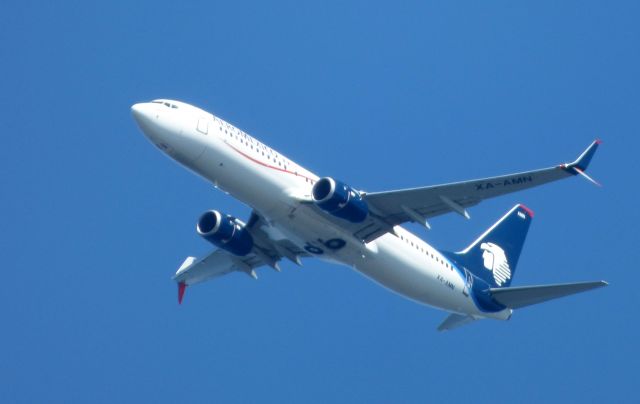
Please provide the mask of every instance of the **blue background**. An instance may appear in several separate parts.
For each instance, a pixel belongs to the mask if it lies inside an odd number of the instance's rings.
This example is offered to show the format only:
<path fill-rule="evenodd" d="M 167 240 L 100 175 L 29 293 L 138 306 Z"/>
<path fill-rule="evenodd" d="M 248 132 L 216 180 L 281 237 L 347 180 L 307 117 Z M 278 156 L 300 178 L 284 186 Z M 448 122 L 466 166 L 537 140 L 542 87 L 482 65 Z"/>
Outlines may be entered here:
<path fill-rule="evenodd" d="M 638 171 L 640 3 L 575 1 L 497 2 L 280 2 L 24 2 L 6 3 L 0 16 L 0 96 L 1 265 L 0 402 L 10 403 L 47 402 L 344 402 L 635 401 L 639 360 L 637 307 L 638 263 Z M 142 136 L 130 116 L 130 104 L 156 98 L 173 98 L 195 104 L 231 122 L 320 175 L 338 176 L 357 188 L 372 191 L 433 184 L 545 167 L 572 160 L 597 136 L 605 140 L 589 170 L 605 186 L 599 189 L 578 178 L 490 201 L 471 209 L 471 222 L 453 214 L 432 220 L 432 231 L 416 230 L 436 247 L 455 250 L 467 244 L 517 202 L 524 202 L 536 212 L 513 285 L 607 279 L 610 287 L 517 311 L 509 322 L 483 321 L 446 334 L 434 331 L 446 314 L 401 298 L 346 268 L 308 260 L 302 269 L 284 262 L 282 274 L 262 268 L 258 282 L 238 273 L 188 290 L 183 306 L 178 306 L 172 275 L 186 256 L 206 254 L 212 247 L 194 233 L 198 214 L 212 207 L 244 218 L 251 210 L 166 158 Z"/>

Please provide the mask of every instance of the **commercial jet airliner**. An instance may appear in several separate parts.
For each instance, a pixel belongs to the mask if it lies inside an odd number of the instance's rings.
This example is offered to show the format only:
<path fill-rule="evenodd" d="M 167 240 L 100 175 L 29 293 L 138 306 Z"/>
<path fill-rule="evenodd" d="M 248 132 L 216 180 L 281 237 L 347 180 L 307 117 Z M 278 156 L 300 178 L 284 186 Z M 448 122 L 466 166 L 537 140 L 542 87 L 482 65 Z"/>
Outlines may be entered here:
<path fill-rule="evenodd" d="M 459 252 L 440 251 L 399 225 L 408 222 L 415 222 L 429 228 L 428 219 L 451 211 L 469 219 L 468 208 L 486 199 L 574 176 L 581 176 L 595 183 L 585 172 L 600 142 L 596 140 L 573 162 L 542 169 L 454 183 L 382 192 L 364 192 L 331 177 L 319 177 L 226 121 L 192 105 L 167 99 L 132 105 L 132 115 L 148 139 L 171 158 L 203 177 L 217 187 L 250 206 L 253 210 L 249 219 L 245 222 L 231 215 L 214 210 L 205 211 L 196 223 L 196 233 L 219 248 L 202 258 L 188 257 L 173 276 L 178 286 L 178 302 L 182 302 L 186 287 L 236 271 L 243 272 L 257 279 L 256 268 L 267 265 L 280 272 L 279 261 L 286 259 L 298 265 L 304 257 L 315 257 L 351 267 L 389 289 L 412 300 L 451 312 L 438 329 L 447 330 L 484 318 L 508 320 L 513 310 L 545 301 L 607 285 L 605 281 L 599 281 L 537 286 L 510 286 L 534 212 L 519 203 L 467 247 Z"/>

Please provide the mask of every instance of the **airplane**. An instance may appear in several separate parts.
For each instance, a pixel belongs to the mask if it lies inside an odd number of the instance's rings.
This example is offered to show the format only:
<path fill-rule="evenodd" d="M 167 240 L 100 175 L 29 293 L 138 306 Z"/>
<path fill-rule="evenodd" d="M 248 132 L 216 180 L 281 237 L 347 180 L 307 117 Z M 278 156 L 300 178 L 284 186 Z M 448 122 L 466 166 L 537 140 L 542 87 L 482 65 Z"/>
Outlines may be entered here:
<path fill-rule="evenodd" d="M 511 282 L 534 213 L 523 204 L 516 205 L 467 247 L 458 252 L 440 251 L 400 226 L 408 222 L 415 222 L 430 229 L 429 218 L 452 212 L 470 219 L 468 208 L 486 199 L 538 186 L 552 181 L 578 176 L 599 184 L 585 172 L 600 143 L 597 139 L 573 162 L 547 168 L 467 181 L 392 191 L 368 192 L 354 188 L 335 178 L 318 176 L 226 121 L 200 108 L 176 100 L 158 99 L 150 102 L 137 103 L 131 107 L 133 118 L 146 137 L 166 155 L 253 209 L 247 221 L 216 210 L 208 210 L 201 215 L 196 224 L 197 233 L 218 248 L 202 258 L 187 257 L 173 277 L 178 286 L 178 303 L 181 304 L 187 287 L 233 272 L 243 272 L 257 280 L 256 268 L 267 266 L 280 271 L 279 261 L 285 259 L 302 266 L 302 258 L 313 257 L 348 266 L 383 286 L 411 300 L 450 312 L 437 330 L 449 330 L 480 319 L 508 320 L 515 309 L 608 285 L 605 281 L 512 287 Z"/>

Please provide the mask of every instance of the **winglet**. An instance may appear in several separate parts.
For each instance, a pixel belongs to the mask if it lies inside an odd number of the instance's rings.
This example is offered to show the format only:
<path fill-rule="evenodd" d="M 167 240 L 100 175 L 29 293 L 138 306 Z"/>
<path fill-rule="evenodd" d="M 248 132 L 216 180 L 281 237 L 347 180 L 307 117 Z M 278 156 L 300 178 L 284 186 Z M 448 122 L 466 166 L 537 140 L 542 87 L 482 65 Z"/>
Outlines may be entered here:
<path fill-rule="evenodd" d="M 559 167 L 575 175 L 580 175 L 597 186 L 601 186 L 602 185 L 585 173 L 587 169 L 591 160 L 595 153 L 598 147 L 602 142 L 600 139 L 595 139 L 589 146 L 575 161 L 569 164 L 563 164 Z"/>
<path fill-rule="evenodd" d="M 595 139 L 590 145 L 574 162 L 569 165 L 571 167 L 575 167 L 585 172 L 590 162 L 598 147 L 602 142 L 600 139 Z"/>
<path fill-rule="evenodd" d="M 187 286 L 185 282 L 179 282 L 178 285 L 178 303 L 181 304 L 183 299 L 186 288 L 186 286 Z"/>
<path fill-rule="evenodd" d="M 573 167 L 573 168 L 578 174 L 582 176 L 586 179 L 592 183 L 597 186 L 602 187 L 602 185 L 597 181 L 592 178 L 588 175 L 582 170 L 577 167 Z"/>

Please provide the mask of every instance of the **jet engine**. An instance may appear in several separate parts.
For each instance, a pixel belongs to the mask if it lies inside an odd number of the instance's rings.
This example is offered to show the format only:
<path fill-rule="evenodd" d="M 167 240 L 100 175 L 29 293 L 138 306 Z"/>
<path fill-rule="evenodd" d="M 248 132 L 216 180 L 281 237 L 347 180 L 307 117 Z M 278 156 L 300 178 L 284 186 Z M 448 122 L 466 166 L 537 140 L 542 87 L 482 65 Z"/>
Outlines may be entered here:
<path fill-rule="evenodd" d="M 224 216 L 219 212 L 215 210 L 205 211 L 199 219 L 196 227 L 198 234 L 218 247 L 238 256 L 245 256 L 253 249 L 253 238 L 247 229 L 236 221 L 233 217 L 226 215 Z"/>
<path fill-rule="evenodd" d="M 364 221 L 368 214 L 368 206 L 357 191 L 345 184 L 339 181 L 329 177 L 323 177 L 314 184 L 312 191 L 313 200 L 317 206 L 337 217 L 344 219 L 353 223 L 359 223 Z"/>

